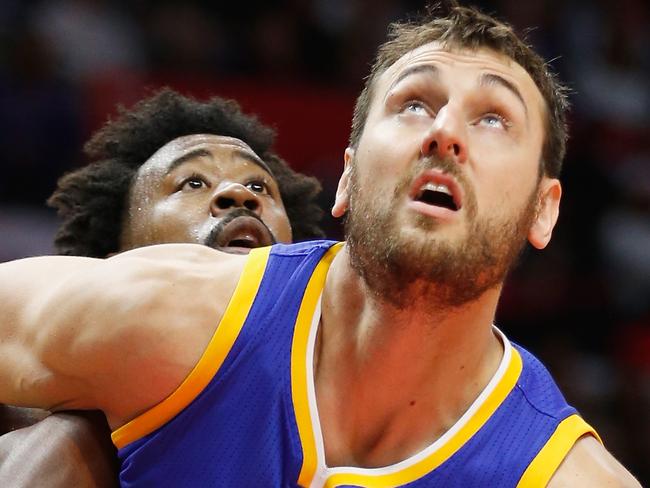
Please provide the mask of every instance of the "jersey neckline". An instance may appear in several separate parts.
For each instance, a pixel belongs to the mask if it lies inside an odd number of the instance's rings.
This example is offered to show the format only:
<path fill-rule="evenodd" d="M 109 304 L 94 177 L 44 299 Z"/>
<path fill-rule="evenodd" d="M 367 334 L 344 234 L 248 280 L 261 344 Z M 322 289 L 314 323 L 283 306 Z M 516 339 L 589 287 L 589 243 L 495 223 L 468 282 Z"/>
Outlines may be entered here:
<path fill-rule="evenodd" d="M 364 468 L 348 466 L 328 467 L 325 460 L 324 445 L 315 393 L 313 361 L 315 344 L 320 321 L 322 292 L 329 264 L 340 247 L 336 245 L 326 253 L 315 270 L 307 286 L 297 319 L 292 346 L 291 370 L 292 374 L 292 397 L 303 455 L 303 463 L 298 482 L 299 486 L 320 487 L 334 487 L 344 485 L 383 487 L 393 487 L 411 482 L 429 473 L 448 459 L 480 430 L 515 386 L 522 370 L 522 358 L 502 332 L 494 325 L 493 330 L 503 344 L 504 353 L 496 372 L 483 390 L 467 410 L 448 431 L 431 444 L 417 453 L 399 462 L 381 468 Z"/>

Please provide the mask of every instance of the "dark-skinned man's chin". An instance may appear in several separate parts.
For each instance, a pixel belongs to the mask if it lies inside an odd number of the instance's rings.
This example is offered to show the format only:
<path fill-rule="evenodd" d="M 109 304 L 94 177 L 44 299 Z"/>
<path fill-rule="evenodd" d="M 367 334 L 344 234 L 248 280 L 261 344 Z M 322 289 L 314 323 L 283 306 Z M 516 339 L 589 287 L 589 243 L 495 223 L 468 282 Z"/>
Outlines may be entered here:
<path fill-rule="evenodd" d="M 269 246 L 275 243 L 276 240 L 268 227 L 262 221 L 255 217 L 251 216 L 239 216 L 220 223 L 211 234 L 206 243 L 216 249 L 227 253 L 236 254 L 247 254 L 254 248 Z"/>

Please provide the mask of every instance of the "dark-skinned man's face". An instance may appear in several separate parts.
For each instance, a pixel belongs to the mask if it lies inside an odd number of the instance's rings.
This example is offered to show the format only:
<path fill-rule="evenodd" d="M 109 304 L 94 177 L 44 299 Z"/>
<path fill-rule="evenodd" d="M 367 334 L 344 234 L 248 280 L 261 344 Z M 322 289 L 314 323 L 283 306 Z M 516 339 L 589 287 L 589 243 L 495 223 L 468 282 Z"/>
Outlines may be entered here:
<path fill-rule="evenodd" d="M 290 224 L 283 205 L 277 182 L 264 162 L 243 142 L 234 138 L 205 134 L 195 134 L 174 139 L 161 148 L 139 168 L 132 185 L 120 245 L 122 251 L 146 245 L 166 243 L 194 243 L 206 245 L 228 252 L 245 253 L 252 248 L 269 245 L 275 242 L 291 242 L 292 237 Z"/>

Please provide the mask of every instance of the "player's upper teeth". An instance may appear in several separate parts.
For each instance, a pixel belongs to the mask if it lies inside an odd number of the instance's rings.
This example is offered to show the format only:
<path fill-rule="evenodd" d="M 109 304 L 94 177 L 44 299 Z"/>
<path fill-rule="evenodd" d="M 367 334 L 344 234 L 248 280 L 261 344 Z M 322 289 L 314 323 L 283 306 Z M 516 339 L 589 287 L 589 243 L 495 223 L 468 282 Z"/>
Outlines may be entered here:
<path fill-rule="evenodd" d="M 427 190 L 439 192 L 447 194 L 451 196 L 452 194 L 451 192 L 447 186 L 443 184 L 436 184 L 432 182 L 427 182 L 421 187 L 420 191 L 423 192 Z"/>

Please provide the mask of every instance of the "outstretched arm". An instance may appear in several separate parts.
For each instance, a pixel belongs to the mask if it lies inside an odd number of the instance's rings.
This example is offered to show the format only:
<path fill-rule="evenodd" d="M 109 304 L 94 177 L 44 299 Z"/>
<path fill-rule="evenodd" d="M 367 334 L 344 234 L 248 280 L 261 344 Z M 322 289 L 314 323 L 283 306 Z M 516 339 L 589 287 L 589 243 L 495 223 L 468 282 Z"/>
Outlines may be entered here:
<path fill-rule="evenodd" d="M 213 334 L 233 290 L 245 261 L 245 257 L 229 255 L 198 245 L 178 244 L 138 249 L 106 260 L 71 257 L 32 258 L 0 264 L 0 402 L 23 406 L 35 406 L 52 410 L 73 409 L 102 409 L 112 427 L 116 428 L 162 400 L 178 386 L 195 365 Z"/>
<path fill-rule="evenodd" d="M 50 412 L 45 410 L 30 408 L 21 408 L 8 405 L 0 404 L 0 435 L 19 429 L 30 426 L 44 419 L 50 415 Z"/>

